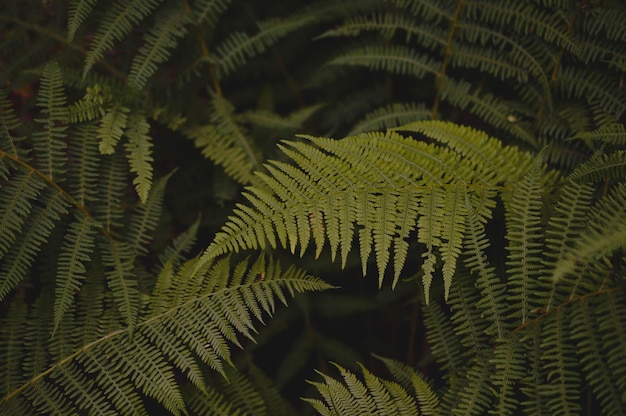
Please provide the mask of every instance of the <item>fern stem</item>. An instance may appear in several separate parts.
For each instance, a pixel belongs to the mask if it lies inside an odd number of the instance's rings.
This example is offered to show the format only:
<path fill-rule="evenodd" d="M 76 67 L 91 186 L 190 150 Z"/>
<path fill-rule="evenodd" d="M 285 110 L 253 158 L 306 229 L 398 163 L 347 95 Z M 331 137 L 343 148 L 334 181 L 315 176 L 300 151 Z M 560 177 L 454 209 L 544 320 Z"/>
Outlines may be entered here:
<path fill-rule="evenodd" d="M 451 23 L 451 25 L 446 44 L 446 49 L 443 58 L 441 69 L 437 77 L 437 84 L 434 102 L 432 112 L 432 119 L 434 120 L 438 118 L 438 110 L 441 99 L 441 92 L 443 88 L 446 70 L 452 51 L 452 44 L 458 22 L 459 15 L 465 0 L 459 0 L 453 17 Z"/>
<path fill-rule="evenodd" d="M 198 25 L 194 23 L 195 32 L 201 51 L 202 51 L 203 61 L 210 62 L 209 57 L 210 56 L 209 51 L 207 45 Z M 219 97 L 224 97 L 218 79 L 215 65 L 211 64 L 209 66 L 209 76 L 215 92 Z M 191 12 L 191 7 L 188 0 L 181 0 L 187 12 Z"/>
<path fill-rule="evenodd" d="M 509 333 L 512 335 L 523 330 L 531 325 L 536 323 L 545 318 L 550 314 L 570 306 L 574 304 L 583 302 L 596 296 L 600 296 L 609 295 L 620 291 L 624 291 L 626 288 L 622 287 L 613 287 L 611 288 L 602 288 L 596 291 L 585 294 L 575 298 L 571 297 L 566 301 L 550 310 L 541 311 L 539 315 L 532 319 L 528 319 L 523 323 L 514 329 Z"/>
<path fill-rule="evenodd" d="M 48 29 L 48 28 L 25 22 L 17 18 L 12 17 L 6 18 L 0 15 L 0 20 L 7 20 L 52 39 L 80 53 L 85 57 L 87 54 L 86 50 L 80 46 L 72 42 L 68 41 L 67 36 L 63 36 L 56 32 Z M 99 64 L 117 78 L 126 83 L 127 77 L 125 73 L 117 69 L 105 61 L 101 61 Z"/>

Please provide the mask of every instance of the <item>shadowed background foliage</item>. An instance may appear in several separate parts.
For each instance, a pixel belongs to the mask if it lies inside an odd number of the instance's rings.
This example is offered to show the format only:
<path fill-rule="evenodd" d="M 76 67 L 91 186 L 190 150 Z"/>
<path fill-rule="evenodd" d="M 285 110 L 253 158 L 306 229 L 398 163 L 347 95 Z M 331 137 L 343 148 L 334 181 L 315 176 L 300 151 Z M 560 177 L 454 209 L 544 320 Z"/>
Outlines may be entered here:
<path fill-rule="evenodd" d="M 423 0 L 284 1 L 186 0 L 30 0 L 0 5 L 0 375 L 1 414 L 357 414 L 626 414 L 626 320 L 623 249 L 626 242 L 625 130 L 626 9 L 620 0 L 445 1 Z"/>

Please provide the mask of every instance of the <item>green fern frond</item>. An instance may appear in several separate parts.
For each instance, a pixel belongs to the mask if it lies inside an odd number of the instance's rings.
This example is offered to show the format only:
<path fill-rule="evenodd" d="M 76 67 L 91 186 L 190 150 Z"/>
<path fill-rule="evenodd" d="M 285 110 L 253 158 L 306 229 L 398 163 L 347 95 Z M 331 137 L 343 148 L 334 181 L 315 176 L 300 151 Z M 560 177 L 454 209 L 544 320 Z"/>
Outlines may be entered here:
<path fill-rule="evenodd" d="M 95 246 L 95 238 L 97 230 L 96 226 L 90 218 L 79 214 L 79 218 L 76 218 L 70 225 L 66 233 L 61 251 L 59 256 L 56 277 L 55 302 L 54 309 L 54 324 L 55 332 L 58 327 L 64 314 L 68 309 L 86 276 L 86 265 L 91 259 L 91 255 Z"/>
<path fill-rule="evenodd" d="M 24 138 L 23 137 L 15 136 L 15 132 L 20 125 L 20 123 L 14 112 L 12 104 L 8 100 L 3 94 L 0 94 L 0 149 L 3 153 L 1 158 L 4 158 L 4 153 L 17 159 L 23 156 L 24 151 L 20 149 L 19 144 Z"/>
<path fill-rule="evenodd" d="M 75 155 L 75 168 L 68 170 L 67 175 L 67 191 L 80 207 L 84 207 L 98 199 L 98 176 L 101 168 L 96 143 L 96 131 L 97 127 L 95 123 L 86 123 L 78 126 L 75 133 L 70 135 L 70 140 L 68 144 L 68 150 Z"/>
<path fill-rule="evenodd" d="M 507 32 L 500 31 L 480 23 L 475 23 L 472 21 L 460 21 L 457 26 L 458 34 L 467 42 L 471 44 L 492 44 L 496 50 L 503 54 L 505 51 L 512 50 L 506 56 L 514 62 L 520 68 L 526 70 L 537 79 L 541 87 L 541 90 L 551 109 L 552 101 L 551 92 L 546 68 L 551 58 L 547 51 L 537 46 L 535 42 L 526 38 L 519 38 L 512 36 Z M 465 46 L 458 46 L 462 51 Z M 452 57 L 454 58 L 455 52 L 453 51 Z M 488 71 L 492 73 L 495 71 Z"/>
<path fill-rule="evenodd" d="M 33 172 L 26 173 L 16 172 L 13 175 L 12 180 L 7 183 L 3 183 L 0 201 L 0 237 L 0 257 L 4 257 L 18 237 L 32 207 L 32 201 L 36 200 L 45 184 L 35 176 Z M 0 299 L 6 294 L 1 291 L 0 292 Z"/>
<path fill-rule="evenodd" d="M 129 220 L 126 230 L 123 234 L 128 244 L 128 250 L 136 255 L 143 256 L 147 254 L 147 250 L 146 243 L 152 240 L 151 234 L 157 226 L 158 221 L 161 215 L 164 194 L 166 185 L 168 180 L 174 172 L 172 172 L 156 181 L 147 198 L 133 213 Z"/>
<path fill-rule="evenodd" d="M 579 182 L 590 181 L 595 183 L 610 180 L 620 180 L 626 178 L 626 151 L 614 151 L 609 154 L 596 153 L 586 162 L 579 165 L 568 177 L 568 179 Z"/>
<path fill-rule="evenodd" d="M 393 0 L 392 4 L 395 4 L 398 8 L 408 9 L 410 13 L 417 17 L 436 22 L 436 23 L 441 21 L 452 20 L 453 11 L 451 11 L 449 6 L 436 2 L 429 1 L 425 2 L 417 2 L 410 0 Z"/>
<path fill-rule="evenodd" d="M 626 129 L 623 124 L 617 123 L 611 123 L 607 124 L 604 124 L 596 130 L 577 133 L 573 138 L 582 140 L 586 142 L 597 141 L 608 144 L 617 145 L 626 145 Z"/>
<path fill-rule="evenodd" d="M 77 31 L 82 23 L 89 15 L 98 0 L 72 0 L 69 5 L 68 12 L 68 24 L 67 22 L 68 31 L 67 36 L 69 41 L 73 40 Z"/>
<path fill-rule="evenodd" d="M 510 336 L 506 341 L 496 344 L 494 356 L 491 361 L 495 367 L 495 373 L 492 377 L 493 384 L 498 390 L 497 403 L 491 413 L 501 415 L 514 414 L 519 405 L 519 401 L 516 397 L 516 388 L 518 383 L 525 375 L 526 370 L 525 361 L 525 351 L 523 346 L 515 336 Z"/>
<path fill-rule="evenodd" d="M 489 195 L 489 188 L 521 176 L 521 168 L 529 163 L 530 157 L 511 148 L 504 148 L 494 139 L 468 128 L 456 127 L 444 122 L 433 121 L 416 123 L 399 129 L 420 133 L 435 140 L 440 140 L 448 146 L 433 146 L 400 135 L 394 132 L 360 135 L 337 141 L 331 139 L 306 137 L 311 143 L 283 143 L 281 150 L 297 164 L 297 168 L 282 162 L 271 162 L 266 167 L 269 174 L 258 174 L 268 189 L 249 188 L 246 194 L 249 205 L 239 204 L 230 220 L 204 254 L 207 259 L 229 251 L 281 246 L 294 252 L 298 244 L 302 255 L 312 238 L 317 257 L 328 240 L 332 260 L 340 250 L 344 264 L 356 230 L 364 271 L 372 249 L 375 254 L 380 284 L 393 252 L 394 284 L 397 280 L 408 249 L 405 240 L 412 230 L 418 229 L 418 241 L 427 247 L 424 280 L 425 289 L 429 287 L 434 265 L 438 258 L 443 259 L 446 297 L 450 286 L 466 230 L 465 195 Z M 481 204 L 480 218 L 489 217 L 494 201 Z"/>
<path fill-rule="evenodd" d="M 465 246 L 467 250 L 464 257 L 466 267 L 476 275 L 476 285 L 480 290 L 482 295 L 476 306 L 485 311 L 487 318 L 491 323 L 485 332 L 490 335 L 496 335 L 498 339 L 502 338 L 505 332 L 511 329 L 506 320 L 505 286 L 496 273 L 495 267 L 490 264 L 485 251 L 490 245 L 479 217 L 479 208 L 475 208 L 468 198 L 466 198 L 466 209 L 468 213 L 467 230 Z"/>
<path fill-rule="evenodd" d="M 226 11 L 232 0 L 198 0 L 193 3 L 192 10 L 194 20 L 197 25 L 207 24 L 212 27 L 214 26 L 219 16 Z"/>
<path fill-rule="evenodd" d="M 67 213 L 68 205 L 59 191 L 46 188 L 38 197 L 38 204 L 32 208 L 28 214 L 27 221 L 22 228 L 21 220 L 14 217 L 14 212 L 9 213 L 9 222 L 15 224 L 12 228 L 20 232 L 13 241 L 7 254 L 3 257 L 2 268 L 0 272 L 0 298 L 4 298 L 17 284 L 29 274 L 29 270 L 41 249 L 43 244 L 50 236 L 54 228 L 60 220 L 62 215 Z M 1 230 L 3 234 L 12 231 L 8 228 Z M 18 194 L 17 199 L 28 195 Z"/>
<path fill-rule="evenodd" d="M 612 3 L 603 4 L 604 7 L 594 10 L 594 13 L 588 18 L 584 20 L 583 24 L 586 32 L 592 35 L 599 35 L 615 41 L 626 41 L 626 35 L 623 29 L 622 23 L 626 17 L 626 13 L 619 2 L 614 2 Z"/>
<path fill-rule="evenodd" d="M 417 400 L 420 415 L 427 416 L 435 416 L 440 415 L 439 399 L 432 387 L 421 375 L 405 364 L 395 360 L 374 355 L 374 357 L 383 362 L 393 377 L 409 394 L 414 395 Z"/>
<path fill-rule="evenodd" d="M 463 381 L 465 384 L 457 391 L 448 392 L 448 395 L 455 395 L 450 399 L 455 402 L 455 406 L 453 410 L 453 414 L 474 415 L 480 415 L 484 414 L 486 410 L 490 408 L 495 397 L 490 393 L 491 385 L 490 378 L 492 377 L 495 370 L 489 359 L 491 355 L 485 356 L 479 355 L 469 368 Z M 480 354 L 487 355 L 484 351 Z"/>
<path fill-rule="evenodd" d="M 182 256 L 192 248 L 196 242 L 198 229 L 200 224 L 200 217 L 199 217 L 190 227 L 175 238 L 164 250 L 159 256 L 159 262 L 161 267 L 165 267 L 168 264 L 177 269 L 183 260 Z"/>
<path fill-rule="evenodd" d="M 572 324 L 572 339 L 577 340 L 578 351 L 581 357 L 581 364 L 589 383 L 600 402 L 604 414 L 611 415 L 618 415 L 626 413 L 626 402 L 624 398 L 624 390 L 618 389 L 615 380 L 619 379 L 621 373 L 623 381 L 623 371 L 611 368 L 606 358 L 607 350 L 602 341 L 603 336 L 598 333 L 601 326 L 614 325 L 613 320 L 614 316 L 601 314 L 594 305 L 588 302 L 582 301 L 579 306 L 580 310 L 575 313 Z M 622 351 L 618 356 L 621 363 L 626 359 L 626 354 Z M 618 317 L 618 322 L 622 322 L 623 315 Z"/>
<path fill-rule="evenodd" d="M 438 65 L 434 60 L 426 55 L 418 54 L 415 50 L 405 46 L 399 45 L 389 47 L 375 46 L 368 46 L 360 48 L 355 48 L 344 54 L 328 62 L 327 65 L 336 65 L 359 66 L 365 67 L 375 71 L 381 71 L 404 75 L 409 75 L 419 79 L 424 78 L 427 74 L 438 75 Z"/>
<path fill-rule="evenodd" d="M 121 106 L 116 106 L 107 110 L 100 120 L 100 125 L 97 131 L 97 136 L 100 141 L 99 146 L 100 153 L 105 154 L 113 154 L 116 145 L 122 137 L 127 126 L 128 120 L 127 114 L 130 110 L 128 108 Z"/>
<path fill-rule="evenodd" d="M 64 154 L 66 146 L 65 142 L 68 117 L 68 110 L 66 106 L 66 99 L 63 87 L 62 73 L 57 62 L 50 62 L 45 68 L 41 80 L 41 86 L 38 97 L 37 104 L 43 117 L 34 119 L 41 125 L 41 131 L 33 133 L 33 145 L 38 164 L 43 174 L 52 179 L 59 180 L 64 171 L 65 158 Z"/>
<path fill-rule="evenodd" d="M 317 17 L 315 14 L 297 14 L 284 19 L 272 19 L 257 23 L 259 31 L 251 36 L 245 33 L 239 32 L 233 33 L 216 48 L 216 62 L 221 76 L 225 76 L 234 71 L 245 64 L 250 58 L 263 53 L 272 45 L 282 38 L 294 31 L 302 28 L 316 21 Z"/>
<path fill-rule="evenodd" d="M 188 393 L 188 397 L 185 399 L 189 410 L 198 414 L 210 416 L 242 416 L 246 414 L 235 408 L 233 404 L 228 401 L 218 390 L 211 386 L 208 386 L 203 389 L 194 389 L 192 393 Z"/>
<path fill-rule="evenodd" d="M 406 415 L 418 415 L 417 405 L 414 398 L 409 395 L 401 386 L 396 383 L 380 379 L 371 373 L 361 365 L 364 381 L 360 381 L 357 376 L 339 365 L 335 364 L 341 375 L 344 383 L 320 373 L 325 382 L 310 382 L 323 397 L 324 402 L 316 399 L 302 398 L 309 403 L 322 415 L 374 415 L 383 414 Z"/>
<path fill-rule="evenodd" d="M 400 126 L 419 120 L 425 120 L 431 118 L 431 113 L 423 104 L 409 103 L 395 103 L 377 109 L 365 115 L 362 120 L 357 123 L 347 135 L 350 136 L 370 131 L 380 131 Z"/>
<path fill-rule="evenodd" d="M 567 274 L 575 273 L 583 269 L 593 260 L 609 254 L 626 245 L 626 213 L 623 208 L 626 204 L 626 186 L 622 183 L 617 186 L 605 197 L 601 199 L 591 212 L 588 221 L 588 229 L 565 254 L 556 266 L 552 275 L 553 282 L 558 282 Z"/>
<path fill-rule="evenodd" d="M 535 4 L 523 2 L 505 5 L 500 2 L 485 0 L 477 0 L 463 3 L 462 14 L 469 17 L 480 15 L 481 21 L 487 24 L 495 24 L 522 35 L 533 34 L 546 41 L 574 54 L 578 51 L 578 46 L 571 32 L 567 30 L 568 21 L 563 14 L 549 12 Z"/>
<path fill-rule="evenodd" d="M 129 118 L 128 122 L 128 126 L 124 133 L 128 140 L 125 144 L 125 148 L 131 172 L 136 174 L 133 182 L 136 192 L 142 203 L 146 203 L 152 184 L 153 167 L 152 148 L 153 146 L 151 137 L 149 135 L 150 126 L 148 122 L 144 117 L 137 115 Z"/>
<path fill-rule="evenodd" d="M 539 393 L 545 400 L 551 414 L 567 415 L 580 414 L 581 409 L 578 398 L 580 393 L 580 382 L 579 363 L 575 355 L 575 346 L 570 340 L 569 317 L 562 309 L 556 309 L 547 319 L 543 326 L 541 346 L 544 352 L 542 356 L 543 369 L 547 371 L 547 382 Z"/>
<path fill-rule="evenodd" d="M 464 356 L 468 358 L 479 356 L 485 350 L 486 350 L 490 340 L 487 333 L 489 322 L 484 319 L 484 313 L 479 309 L 472 306 L 477 304 L 480 300 L 480 292 L 475 284 L 471 284 L 473 279 L 468 279 L 466 271 L 461 267 L 457 272 L 456 281 L 451 290 L 449 301 L 452 314 L 450 319 L 454 327 L 454 331 L 457 335 L 460 341 Z"/>
<path fill-rule="evenodd" d="M 561 189 L 561 195 L 554 208 L 554 212 L 549 221 L 545 233 L 545 269 L 544 273 L 550 274 L 565 257 L 568 251 L 582 236 L 586 231 L 586 225 L 585 220 L 591 208 L 591 204 L 594 188 L 589 185 L 569 183 Z M 546 309 L 550 310 L 553 303 L 557 282 L 549 282 L 552 287 L 546 303 Z M 540 289 L 544 297 L 547 292 Z"/>
<path fill-rule="evenodd" d="M 463 355 L 463 348 L 461 344 L 460 339 L 454 330 L 452 323 L 448 317 L 437 303 L 430 303 L 422 308 L 424 315 L 424 320 L 427 330 L 427 338 L 429 343 L 432 347 L 432 352 L 435 359 L 444 370 L 448 381 L 452 382 L 454 388 L 454 383 L 459 381 L 458 377 L 461 373 L 462 369 L 467 365 Z"/>
<path fill-rule="evenodd" d="M 190 22 L 191 15 L 181 4 L 175 8 L 164 10 L 155 17 L 156 22 L 153 28 L 146 35 L 144 41 L 144 45 L 140 48 L 131 65 L 130 72 L 128 79 L 128 85 L 137 90 L 141 90 L 147 82 L 148 78 L 154 74 L 158 69 L 157 65 L 167 61 L 170 55 L 170 50 L 177 46 L 178 38 L 184 37 L 187 31 L 186 27 Z"/>
<path fill-rule="evenodd" d="M 565 97 L 572 98 L 581 98 L 588 101 L 597 100 L 606 111 L 617 120 L 624 112 L 625 93 L 619 88 L 619 80 L 604 73 L 593 72 L 574 67 L 563 68 L 555 82 L 556 89 L 561 92 Z"/>
<path fill-rule="evenodd" d="M 599 321 L 599 325 L 597 329 L 600 331 L 603 351 L 606 351 L 606 364 L 612 371 L 612 377 L 619 392 L 622 392 L 621 401 L 624 402 L 626 398 L 623 392 L 626 391 L 626 373 L 618 369 L 625 368 L 626 360 L 626 328 L 624 324 L 626 313 L 625 304 L 623 301 L 623 294 L 616 294 L 609 292 L 599 305 L 595 314 Z"/>
<path fill-rule="evenodd" d="M 239 346 L 238 334 L 251 338 L 255 322 L 274 312 L 274 297 L 285 303 L 287 293 L 292 296 L 295 292 L 329 289 L 329 285 L 294 268 L 283 270 L 278 263 L 261 255 L 253 264 L 247 260 L 231 266 L 230 259 L 226 258 L 204 266 L 197 274 L 192 274 L 195 259 L 177 271 L 177 280 L 183 284 L 172 285 L 154 294 L 161 308 L 141 310 L 133 328 L 118 325 L 118 314 L 111 311 L 100 319 L 106 330 L 99 337 L 81 345 L 55 348 L 53 357 L 38 350 L 27 350 L 19 362 L 29 362 L 27 368 L 34 370 L 4 393 L 0 400 L 0 408 L 3 413 L 12 406 L 22 407 L 21 397 L 30 398 L 29 409 L 44 412 L 60 411 L 68 413 L 82 409 L 114 414 L 147 414 L 144 404 L 137 398 L 143 395 L 153 398 L 173 414 L 186 413 L 186 406 L 176 378 L 175 368 L 198 387 L 203 388 L 203 377 L 197 358 L 225 375 L 222 362 L 230 362 L 229 342 Z M 40 327 L 21 326 L 19 334 L 12 335 L 11 342 L 24 337 L 33 338 L 31 330 L 41 331 Z M 47 304 L 32 310 L 30 318 L 39 317 L 34 322 L 43 322 L 38 313 L 47 318 Z M 39 345 L 44 347 L 51 342 L 45 323 Z M 73 327 L 61 322 L 59 338 Z M 80 407 L 71 400 L 77 396 L 82 397 Z M 108 262 L 104 247 L 100 247 L 106 266 Z M 34 365 L 33 360 L 41 360 Z"/>
<path fill-rule="evenodd" d="M 124 162 L 121 155 L 112 155 L 103 159 L 98 178 L 98 189 L 103 203 L 95 206 L 92 211 L 94 219 L 102 225 L 103 229 L 110 233 L 114 229 L 121 226 L 124 212 L 121 202 L 123 191 L 126 185 L 127 171 L 123 168 Z"/>
<path fill-rule="evenodd" d="M 405 33 L 405 43 L 417 42 L 422 46 L 435 50 L 444 48 L 446 44 L 446 33 L 440 28 L 419 25 L 412 19 L 404 14 L 383 13 L 385 14 L 373 14 L 370 16 L 357 16 L 346 19 L 338 28 L 332 29 L 324 33 L 320 38 L 340 36 L 356 36 L 360 34 L 364 31 L 373 31 L 380 32 L 385 39 L 392 39 L 398 31 Z"/>
<path fill-rule="evenodd" d="M 113 47 L 114 43 L 121 40 L 139 23 L 155 9 L 160 4 L 162 0 L 132 0 L 131 2 L 121 1 L 117 1 L 110 7 L 102 18 L 99 26 L 95 33 L 85 59 L 85 65 L 83 71 L 83 77 L 87 74 L 98 60 L 101 59 L 106 51 Z"/>
<path fill-rule="evenodd" d="M 100 243 L 99 248 L 101 252 L 102 262 L 106 269 L 105 273 L 108 285 L 111 290 L 119 311 L 124 321 L 130 328 L 134 327 L 137 320 L 139 309 L 139 295 L 136 278 L 133 272 L 133 264 L 135 257 L 133 252 L 127 244 L 112 240 Z"/>
<path fill-rule="evenodd" d="M 254 170 L 260 170 L 260 164 L 261 156 L 256 146 L 253 145 L 252 141 L 244 127 L 237 123 L 233 105 L 222 97 L 213 96 L 210 116 L 211 124 L 200 126 L 193 126 L 184 130 L 184 134 L 194 141 L 195 145 L 202 150 L 203 155 L 217 164 L 223 167 L 228 176 L 243 184 L 257 183 L 257 181 L 253 174 Z"/>
<path fill-rule="evenodd" d="M 520 319 L 522 324 L 529 318 L 532 302 L 529 290 L 533 282 L 540 277 L 542 266 L 542 243 L 540 237 L 542 233 L 541 218 L 541 204 L 543 192 L 542 177 L 542 158 L 537 156 L 523 181 L 514 189 L 508 200 L 507 214 L 507 234 L 506 232 L 508 256 L 507 264 L 509 272 L 509 301 L 516 305 L 515 318 Z"/>
<path fill-rule="evenodd" d="M 479 89 L 472 88 L 472 85 L 464 81 L 458 81 L 448 77 L 445 81 L 441 93 L 441 98 L 462 109 L 467 109 L 478 116 L 483 120 L 493 126 L 503 130 L 520 139 L 534 147 L 537 147 L 537 141 L 529 128 L 522 123 L 518 121 L 515 110 L 509 106 L 497 96 Z"/>

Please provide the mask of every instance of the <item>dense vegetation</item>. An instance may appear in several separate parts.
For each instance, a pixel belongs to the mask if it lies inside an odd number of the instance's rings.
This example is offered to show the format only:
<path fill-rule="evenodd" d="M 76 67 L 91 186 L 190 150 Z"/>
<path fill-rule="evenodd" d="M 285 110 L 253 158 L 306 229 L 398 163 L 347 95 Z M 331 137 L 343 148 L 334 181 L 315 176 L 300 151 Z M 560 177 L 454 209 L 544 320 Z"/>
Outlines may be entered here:
<path fill-rule="evenodd" d="M 352 0 L 348 1 L 112 0 L 25 0 L 0 5 L 0 283 L 0 415 L 57 414 L 236 414 L 441 415 L 445 414 L 626 415 L 626 129 L 626 10 L 620 0 Z"/>

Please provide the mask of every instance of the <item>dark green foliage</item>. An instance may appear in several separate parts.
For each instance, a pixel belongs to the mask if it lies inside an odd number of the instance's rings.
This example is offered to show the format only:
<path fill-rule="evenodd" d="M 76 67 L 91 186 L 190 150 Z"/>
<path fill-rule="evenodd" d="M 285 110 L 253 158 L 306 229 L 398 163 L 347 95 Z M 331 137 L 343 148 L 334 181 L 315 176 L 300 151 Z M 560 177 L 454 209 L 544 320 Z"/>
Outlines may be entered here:
<path fill-rule="evenodd" d="M 626 414 L 626 131 L 624 127 L 626 104 L 626 14 L 621 0 L 391 0 L 307 1 L 151 0 L 6 2 L 0 9 L 0 291 L 0 414 L 147 414 L 286 415 L 299 414 L 513 415 Z M 341 293 L 308 293 L 341 286 Z"/>

